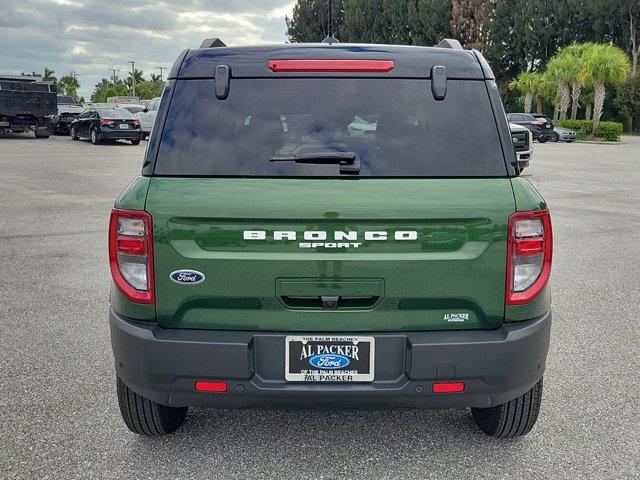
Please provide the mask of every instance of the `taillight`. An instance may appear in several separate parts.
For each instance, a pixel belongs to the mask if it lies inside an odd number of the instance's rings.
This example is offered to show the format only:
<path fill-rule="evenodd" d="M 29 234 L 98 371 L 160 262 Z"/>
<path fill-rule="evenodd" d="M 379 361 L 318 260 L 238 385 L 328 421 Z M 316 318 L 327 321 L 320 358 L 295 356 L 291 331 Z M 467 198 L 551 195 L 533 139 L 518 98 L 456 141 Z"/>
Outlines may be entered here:
<path fill-rule="evenodd" d="M 99 122 L 101 126 L 114 126 L 116 122 L 112 120 L 106 119 L 100 119 L 100 122 Z"/>
<path fill-rule="evenodd" d="M 152 222 L 152 218 L 147 212 L 141 211 L 114 209 L 111 214 L 109 230 L 109 251 L 110 267 L 113 279 L 118 288 L 126 298 L 135 303 L 154 303 Z"/>
<path fill-rule="evenodd" d="M 540 211 L 516 212 L 510 216 L 508 228 L 506 300 L 506 305 L 522 305 L 530 302 L 543 290 L 549 279 L 552 260 L 552 232 L 550 215 L 547 209 Z"/>
<path fill-rule="evenodd" d="M 395 63 L 393 60 L 373 60 L 363 59 L 359 60 L 343 59 L 284 59 L 280 60 L 272 59 L 267 61 L 267 67 L 274 72 L 340 72 L 381 73 L 389 72 L 394 69 Z"/>

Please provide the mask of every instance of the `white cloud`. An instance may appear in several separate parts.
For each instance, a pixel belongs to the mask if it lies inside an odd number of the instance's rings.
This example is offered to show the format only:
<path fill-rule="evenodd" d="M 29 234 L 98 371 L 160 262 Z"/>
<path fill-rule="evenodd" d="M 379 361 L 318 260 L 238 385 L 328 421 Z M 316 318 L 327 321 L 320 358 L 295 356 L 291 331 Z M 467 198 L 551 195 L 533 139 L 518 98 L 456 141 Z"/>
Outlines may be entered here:
<path fill-rule="evenodd" d="M 159 72 L 154 67 L 170 67 L 179 53 L 186 48 L 197 48 L 205 37 L 219 37 L 228 45 L 279 43 L 286 41 L 284 16 L 291 14 L 294 3 L 290 0 L 119 0 L 110 6 L 102 0 L 3 0 L 0 12 L 0 38 L 4 39 L 0 53 L 0 69 L 1 73 L 42 72 L 46 66 L 60 76 L 72 71 L 77 72 L 81 85 L 80 94 L 88 98 L 95 84 L 111 75 L 109 68 L 119 68 L 121 77 L 130 69 L 129 61 L 133 60 L 146 74 Z"/>

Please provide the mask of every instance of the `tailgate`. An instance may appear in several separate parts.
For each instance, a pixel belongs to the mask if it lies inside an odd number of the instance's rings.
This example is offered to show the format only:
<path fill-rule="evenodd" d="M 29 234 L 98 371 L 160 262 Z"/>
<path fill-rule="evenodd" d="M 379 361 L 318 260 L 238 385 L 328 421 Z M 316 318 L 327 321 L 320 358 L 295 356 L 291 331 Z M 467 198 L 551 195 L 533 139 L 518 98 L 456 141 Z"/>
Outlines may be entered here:
<path fill-rule="evenodd" d="M 506 229 L 508 216 L 516 209 L 509 179 L 372 179 L 360 180 L 290 179 L 152 178 L 145 208 L 153 216 L 157 320 L 164 327 L 241 330 L 339 332 L 497 328 L 504 320 Z M 178 270 L 191 270 L 204 274 L 204 280 L 194 283 L 179 283 L 169 277 Z"/>

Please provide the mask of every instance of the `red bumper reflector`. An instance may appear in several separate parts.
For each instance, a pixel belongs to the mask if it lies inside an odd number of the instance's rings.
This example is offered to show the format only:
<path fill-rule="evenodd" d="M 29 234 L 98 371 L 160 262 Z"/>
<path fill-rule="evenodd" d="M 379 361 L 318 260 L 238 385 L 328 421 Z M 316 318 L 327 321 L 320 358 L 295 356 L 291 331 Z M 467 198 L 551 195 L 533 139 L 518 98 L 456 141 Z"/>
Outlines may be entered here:
<path fill-rule="evenodd" d="M 275 60 L 268 60 L 267 67 L 274 72 L 378 72 L 388 72 L 394 69 L 395 64 L 393 60 L 359 60 L 337 59 L 332 60 L 320 59 L 295 59 Z"/>
<path fill-rule="evenodd" d="M 434 383 L 432 389 L 433 393 L 460 393 L 464 391 L 465 386 L 463 382 L 443 382 L 439 383 Z"/>
<path fill-rule="evenodd" d="M 195 391 L 206 392 L 222 393 L 227 392 L 227 382 L 221 381 L 195 381 Z"/>

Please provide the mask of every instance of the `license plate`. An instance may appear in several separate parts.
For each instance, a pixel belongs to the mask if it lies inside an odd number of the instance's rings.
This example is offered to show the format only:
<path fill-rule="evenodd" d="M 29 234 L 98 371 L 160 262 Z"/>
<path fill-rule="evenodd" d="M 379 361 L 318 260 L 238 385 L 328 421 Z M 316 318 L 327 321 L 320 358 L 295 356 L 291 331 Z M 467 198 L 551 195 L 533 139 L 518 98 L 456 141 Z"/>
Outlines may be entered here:
<path fill-rule="evenodd" d="M 370 382 L 374 380 L 374 367 L 375 341 L 374 337 L 356 336 L 287 336 L 285 340 L 285 380 L 292 382 Z"/>
<path fill-rule="evenodd" d="M 129 128 L 128 124 L 124 123 L 120 124 L 119 123 L 119 128 L 122 129 L 127 129 Z"/>

